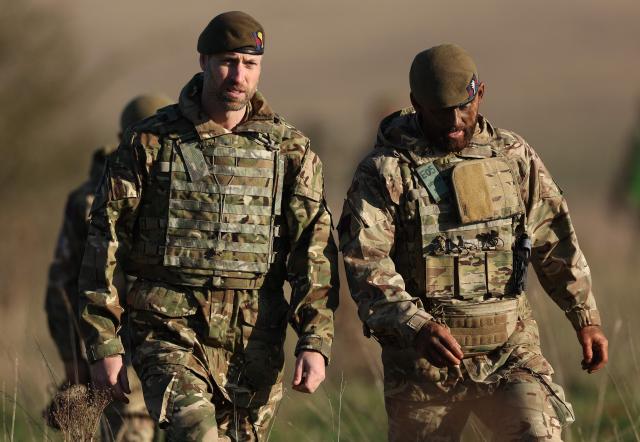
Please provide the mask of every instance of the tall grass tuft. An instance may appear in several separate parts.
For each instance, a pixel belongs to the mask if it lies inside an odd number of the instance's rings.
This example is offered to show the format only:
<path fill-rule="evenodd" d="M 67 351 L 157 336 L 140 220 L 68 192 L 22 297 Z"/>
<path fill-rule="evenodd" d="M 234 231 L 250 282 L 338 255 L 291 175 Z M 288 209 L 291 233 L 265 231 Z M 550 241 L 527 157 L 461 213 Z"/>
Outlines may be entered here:
<path fill-rule="evenodd" d="M 60 390 L 53 399 L 47 414 L 51 426 L 59 428 L 63 435 L 65 442 L 91 442 L 96 433 L 103 410 L 111 401 L 111 395 L 107 390 L 91 388 L 81 384 L 76 384 Z"/>

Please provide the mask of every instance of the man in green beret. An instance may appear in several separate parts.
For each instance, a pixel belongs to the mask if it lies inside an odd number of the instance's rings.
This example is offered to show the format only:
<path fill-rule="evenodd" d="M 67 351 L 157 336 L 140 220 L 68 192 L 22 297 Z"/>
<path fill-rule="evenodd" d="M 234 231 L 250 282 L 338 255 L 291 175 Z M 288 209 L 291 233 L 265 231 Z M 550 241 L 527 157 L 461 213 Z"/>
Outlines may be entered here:
<path fill-rule="evenodd" d="M 197 45 L 201 69 L 182 90 L 178 104 L 164 109 L 126 132 L 117 151 L 110 157 L 93 208 L 80 280 L 81 296 L 81 322 L 94 384 L 111 389 L 115 399 L 125 400 L 129 388 L 122 360 L 123 348 L 119 334 L 123 310 L 112 281 L 113 272 L 120 267 L 137 278 L 127 297 L 133 364 L 141 380 L 147 409 L 173 441 L 266 440 L 282 393 L 283 345 L 287 323 L 291 324 L 299 337 L 295 351 L 296 359 L 292 389 L 311 394 L 323 380 L 332 342 L 334 311 L 338 303 L 337 248 L 331 236 L 331 217 L 324 198 L 322 163 L 304 135 L 272 110 L 258 89 L 266 33 L 257 21 L 243 12 L 230 12 L 216 16 L 202 32 Z M 293 288 L 289 302 L 285 297 L 283 285 L 286 279 Z"/>
<path fill-rule="evenodd" d="M 95 190 L 102 178 L 107 156 L 116 149 L 114 145 L 106 145 L 96 150 L 93 155 L 88 179 L 69 194 L 65 208 L 63 221 L 53 259 L 49 269 L 45 304 L 45 308 L 50 332 L 63 361 L 66 378 L 64 384 L 87 384 L 90 379 L 87 359 L 78 332 L 78 279 L 87 235 L 89 212 L 95 196 Z M 101 427 L 104 440 L 121 440 L 152 441 L 154 437 L 154 424 L 146 411 L 140 383 L 128 364 L 132 393 L 128 404 L 121 403 L 109 405 L 105 413 L 108 419 Z M 141 95 L 129 101 L 121 113 L 119 139 L 124 131 L 133 124 L 154 114 L 158 109 L 173 104 L 171 100 L 160 95 Z M 124 287 L 124 274 L 119 274 L 119 287 Z"/>
<path fill-rule="evenodd" d="M 486 90 L 471 56 L 459 46 L 445 43 L 417 54 L 410 69 L 411 107 L 382 119 L 375 147 L 359 165 L 349 189 L 338 229 L 349 285 L 367 336 L 374 336 L 381 344 L 390 441 L 458 440 L 467 419 L 472 412 L 493 431 L 495 440 L 560 440 L 562 429 L 575 418 L 561 388 L 552 381 L 552 368 L 541 353 L 538 328 L 525 294 L 526 270 L 530 261 L 544 289 L 565 313 L 574 328 L 583 351 L 582 367 L 592 373 L 607 363 L 607 344 L 593 294 L 589 267 L 579 247 L 564 198 L 538 155 L 519 134 L 492 126 L 478 111 Z"/>

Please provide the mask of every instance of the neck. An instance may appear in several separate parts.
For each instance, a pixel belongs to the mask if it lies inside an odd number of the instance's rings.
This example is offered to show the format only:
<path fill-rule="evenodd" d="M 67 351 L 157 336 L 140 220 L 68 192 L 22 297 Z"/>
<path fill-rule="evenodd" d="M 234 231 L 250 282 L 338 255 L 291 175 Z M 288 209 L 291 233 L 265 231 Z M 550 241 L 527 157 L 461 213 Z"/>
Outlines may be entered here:
<path fill-rule="evenodd" d="M 245 106 L 238 110 L 227 110 L 217 102 L 210 100 L 206 100 L 206 98 L 203 94 L 202 99 L 202 108 L 210 120 L 218 124 L 228 130 L 230 130 L 237 126 L 243 119 L 247 110 Z"/>

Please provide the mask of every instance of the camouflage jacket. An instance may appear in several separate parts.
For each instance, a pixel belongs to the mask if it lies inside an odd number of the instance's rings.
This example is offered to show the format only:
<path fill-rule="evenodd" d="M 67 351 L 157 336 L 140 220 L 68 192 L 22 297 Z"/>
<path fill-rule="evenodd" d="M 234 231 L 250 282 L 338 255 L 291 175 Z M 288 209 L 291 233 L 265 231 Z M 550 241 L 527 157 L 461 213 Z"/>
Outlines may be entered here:
<path fill-rule="evenodd" d="M 95 190 L 99 183 L 106 161 L 106 155 L 114 150 L 116 146 L 106 146 L 95 151 L 92 160 L 89 178 L 81 185 L 69 194 L 65 207 L 63 221 L 54 254 L 54 258 L 49 269 L 45 302 L 45 308 L 50 332 L 63 361 L 72 361 L 80 356 L 80 344 L 77 333 L 78 327 L 77 317 L 78 313 L 78 279 L 87 236 L 89 212 L 95 196 Z"/>
<path fill-rule="evenodd" d="M 388 117 L 382 122 L 375 147 L 357 168 L 347 196 L 338 229 L 349 285 L 367 334 L 371 334 L 383 342 L 383 359 L 386 371 L 392 347 L 396 349 L 411 348 L 415 335 L 422 325 L 433 318 L 426 310 L 424 283 L 416 279 L 425 265 L 421 247 L 406 247 L 407 242 L 420 241 L 421 236 L 419 223 L 408 223 L 400 216 L 401 208 L 411 190 L 421 185 L 401 172 L 398 145 L 415 156 L 435 154 L 426 142 L 414 111 L 408 109 Z M 498 149 L 517 164 L 520 193 L 526 209 L 526 229 L 532 237 L 531 262 L 544 289 L 561 308 L 576 329 L 592 324 L 601 324 L 592 290 L 590 271 L 579 247 L 564 198 L 538 155 L 520 136 L 512 132 L 494 128 L 481 116 L 469 149 L 491 148 Z M 505 353 L 486 366 L 467 367 L 472 371 L 485 372 L 476 379 L 484 380 L 489 372 L 498 368 L 495 362 L 505 363 L 510 355 Z M 531 344 L 536 350 L 527 357 L 540 356 L 536 325 L 530 330 L 520 330 L 535 335 Z M 515 340 L 524 339 L 521 334 Z M 405 375 L 399 372 L 398 379 Z M 419 357 L 415 354 L 408 359 Z"/>
<path fill-rule="evenodd" d="M 150 177 L 154 168 L 159 168 L 158 152 L 171 141 L 164 134 L 186 132 L 203 141 L 229 132 L 205 117 L 200 105 L 202 75 L 198 74 L 183 88 L 179 103 L 134 126 L 125 135 L 119 148 L 110 158 L 92 210 L 87 246 L 80 278 L 81 298 L 81 321 L 90 361 L 123 352 L 118 331 L 123 310 L 112 282 L 112 274 L 118 265 L 124 266 L 128 274 L 148 280 L 188 287 L 212 287 L 212 274 L 208 271 L 168 267 L 161 264 L 132 265 L 129 259 L 137 235 L 145 235 L 145 227 L 137 219 L 145 196 L 159 191 Z M 319 351 L 328 359 L 333 335 L 333 313 L 338 303 L 337 250 L 331 234 L 331 217 L 324 199 L 322 164 L 317 156 L 309 147 L 309 140 L 292 126 L 285 123 L 286 131 L 278 150 L 285 156 L 284 186 L 280 225 L 283 234 L 278 244 L 281 252 L 269 269 L 264 282 L 275 291 L 281 292 L 284 281 L 288 280 L 292 287 L 289 321 L 299 336 L 296 352 L 305 349 Z M 232 132 L 240 132 L 256 122 L 282 120 L 274 114 L 260 93 L 255 93 L 244 120 Z"/>

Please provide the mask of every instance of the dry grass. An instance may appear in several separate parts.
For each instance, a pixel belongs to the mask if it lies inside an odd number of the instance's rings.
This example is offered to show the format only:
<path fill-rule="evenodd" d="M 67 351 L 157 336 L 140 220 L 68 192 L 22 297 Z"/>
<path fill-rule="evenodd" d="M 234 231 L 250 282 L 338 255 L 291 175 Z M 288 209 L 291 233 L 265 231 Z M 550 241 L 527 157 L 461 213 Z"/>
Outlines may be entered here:
<path fill-rule="evenodd" d="M 88 442 L 93 441 L 104 409 L 112 401 L 110 392 L 76 384 L 67 386 L 61 389 L 54 397 L 49 408 L 46 412 L 49 425 L 60 430 L 65 442 Z"/>

